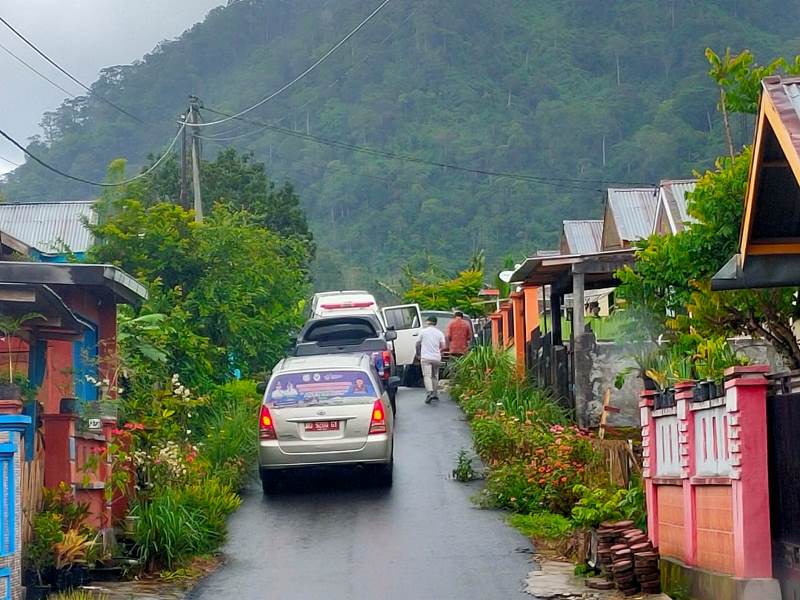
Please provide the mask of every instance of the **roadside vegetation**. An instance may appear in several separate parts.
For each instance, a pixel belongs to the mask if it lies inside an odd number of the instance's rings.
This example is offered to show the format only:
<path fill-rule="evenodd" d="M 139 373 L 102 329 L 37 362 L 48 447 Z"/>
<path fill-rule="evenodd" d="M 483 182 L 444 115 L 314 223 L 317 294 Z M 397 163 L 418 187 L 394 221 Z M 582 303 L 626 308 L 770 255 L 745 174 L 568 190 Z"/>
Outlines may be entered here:
<path fill-rule="evenodd" d="M 482 506 L 511 510 L 510 523 L 526 534 L 541 540 L 564 540 L 579 530 L 591 527 L 609 519 L 629 518 L 639 522 L 644 521 L 644 495 L 637 481 L 628 490 L 610 484 L 598 442 L 593 434 L 572 424 L 569 414 L 552 396 L 517 375 L 511 357 L 490 347 L 479 346 L 455 364 L 453 374 L 451 392 L 466 414 L 472 430 L 475 448 L 488 469 L 486 484 L 478 499 Z"/>
<path fill-rule="evenodd" d="M 34 538 L 27 552 L 29 580 L 64 590 L 79 584 L 80 565 L 124 566 L 128 574 L 191 572 L 194 559 L 216 552 L 226 537 L 226 517 L 240 505 L 239 493 L 251 477 L 257 445 L 256 426 L 259 402 L 255 381 L 284 355 L 292 331 L 300 325 L 314 247 L 297 200 L 289 188 L 275 188 L 257 177 L 264 167 L 254 167 L 249 157 L 228 153 L 222 158 L 227 166 L 206 183 L 215 185 L 220 198 L 201 223 L 195 221 L 193 212 L 165 200 L 158 180 L 146 180 L 108 194 L 98 203 L 99 223 L 91 228 L 97 242 L 86 260 L 117 264 L 146 285 L 150 296 L 141 306 L 121 308 L 118 319 L 118 347 L 109 378 L 90 381 L 98 387 L 98 402 L 82 404 L 82 418 L 115 417 L 112 444 L 88 463 L 84 477 L 111 464 L 111 484 L 106 486 L 106 498 L 124 518 L 116 523 L 120 542 L 115 548 L 103 544 L 98 532 L 85 524 L 88 507 L 77 503 L 67 487 L 46 494 L 44 510 L 34 519 Z M 111 165 L 109 179 L 120 177 L 125 164 L 118 161 Z M 73 579 L 51 583 L 57 572 Z"/>

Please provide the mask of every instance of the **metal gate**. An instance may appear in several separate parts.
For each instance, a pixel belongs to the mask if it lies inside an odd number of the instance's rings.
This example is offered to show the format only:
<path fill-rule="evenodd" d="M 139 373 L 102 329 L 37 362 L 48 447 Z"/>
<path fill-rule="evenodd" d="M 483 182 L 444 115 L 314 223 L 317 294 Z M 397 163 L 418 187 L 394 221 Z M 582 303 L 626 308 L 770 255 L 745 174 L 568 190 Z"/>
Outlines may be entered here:
<path fill-rule="evenodd" d="M 537 329 L 533 333 L 532 339 L 528 345 L 526 355 L 527 371 L 535 384 L 552 392 L 563 406 L 570 411 L 574 410 L 573 379 L 573 372 L 571 351 L 564 345 L 553 344 L 553 332 L 541 335 Z"/>
<path fill-rule="evenodd" d="M 770 508 L 774 577 L 779 580 L 784 600 L 800 600 L 800 452 L 798 446 L 798 434 L 800 430 L 800 391 L 800 381 L 796 381 L 797 373 L 790 375 L 773 376 L 771 388 L 767 400 L 768 450 L 769 462 Z"/>

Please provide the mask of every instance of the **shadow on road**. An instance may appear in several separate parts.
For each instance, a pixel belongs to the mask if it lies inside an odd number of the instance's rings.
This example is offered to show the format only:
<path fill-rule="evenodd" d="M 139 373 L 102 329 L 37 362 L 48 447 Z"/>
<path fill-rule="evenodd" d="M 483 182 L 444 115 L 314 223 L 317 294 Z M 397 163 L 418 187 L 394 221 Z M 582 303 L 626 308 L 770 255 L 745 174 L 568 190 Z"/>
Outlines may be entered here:
<path fill-rule="evenodd" d="M 369 469 L 339 468 L 310 468 L 293 473 L 287 473 L 282 476 L 276 489 L 268 495 L 264 496 L 265 500 L 276 498 L 300 495 L 351 492 L 357 493 L 359 497 L 363 497 L 363 492 L 371 492 L 376 498 L 391 493 L 391 488 L 383 487 L 376 483 L 374 473 Z M 261 493 L 255 487 L 251 493 Z"/>

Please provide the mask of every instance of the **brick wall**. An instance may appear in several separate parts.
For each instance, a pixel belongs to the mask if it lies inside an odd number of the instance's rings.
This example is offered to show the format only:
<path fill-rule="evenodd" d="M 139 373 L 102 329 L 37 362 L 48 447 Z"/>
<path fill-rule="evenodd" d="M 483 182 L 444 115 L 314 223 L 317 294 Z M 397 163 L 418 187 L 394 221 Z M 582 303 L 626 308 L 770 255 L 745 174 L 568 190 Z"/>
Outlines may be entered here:
<path fill-rule="evenodd" d="M 669 556 L 683 560 L 685 557 L 683 540 L 684 532 L 684 522 L 682 486 L 660 486 L 658 496 L 658 527 L 659 547 L 662 555 Z"/>
<path fill-rule="evenodd" d="M 731 486 L 699 486 L 695 489 L 696 499 L 697 539 L 697 561 L 708 569 L 722 573 L 733 574 L 734 566 L 733 520 Z"/>

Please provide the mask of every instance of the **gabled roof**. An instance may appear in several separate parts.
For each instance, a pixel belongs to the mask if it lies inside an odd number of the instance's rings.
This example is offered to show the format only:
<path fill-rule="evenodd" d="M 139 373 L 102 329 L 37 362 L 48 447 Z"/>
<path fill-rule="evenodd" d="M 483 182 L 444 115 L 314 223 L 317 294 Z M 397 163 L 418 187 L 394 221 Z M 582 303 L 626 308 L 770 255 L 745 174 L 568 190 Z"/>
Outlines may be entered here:
<path fill-rule="evenodd" d="M 657 205 L 657 187 L 645 187 L 643 188 L 608 188 L 605 207 L 603 239 L 602 248 L 607 249 L 613 245 L 609 243 L 611 231 L 606 231 L 606 227 L 613 227 L 622 247 L 626 247 L 631 243 L 647 237 L 651 234 Z"/>
<path fill-rule="evenodd" d="M 762 79 L 762 90 L 755 136 L 753 155 L 751 160 L 744 217 L 740 241 L 743 261 L 751 254 L 800 254 L 800 78 L 775 76 Z"/>
<path fill-rule="evenodd" d="M 561 254 L 588 254 L 600 251 L 602 240 L 603 220 L 564 220 L 562 224 Z"/>
<path fill-rule="evenodd" d="M 659 223 L 665 218 L 669 226 L 670 231 L 673 235 L 683 230 L 685 224 L 695 222 L 694 218 L 688 214 L 686 194 L 693 191 L 696 185 L 696 179 L 688 179 L 686 180 L 663 180 L 660 184 L 655 216 L 652 227 L 652 233 L 657 233 Z"/>
<path fill-rule="evenodd" d="M 92 244 L 92 237 L 84 222 L 97 223 L 96 213 L 92 209 L 93 201 L 71 201 L 69 202 L 12 203 L 0 204 L 0 230 L 43 254 L 61 254 L 65 252 L 85 253 Z"/>
<path fill-rule="evenodd" d="M 712 279 L 712 289 L 737 289 L 794 286 L 800 285 L 800 77 L 771 76 L 763 79 L 748 179 L 739 250 Z"/>

